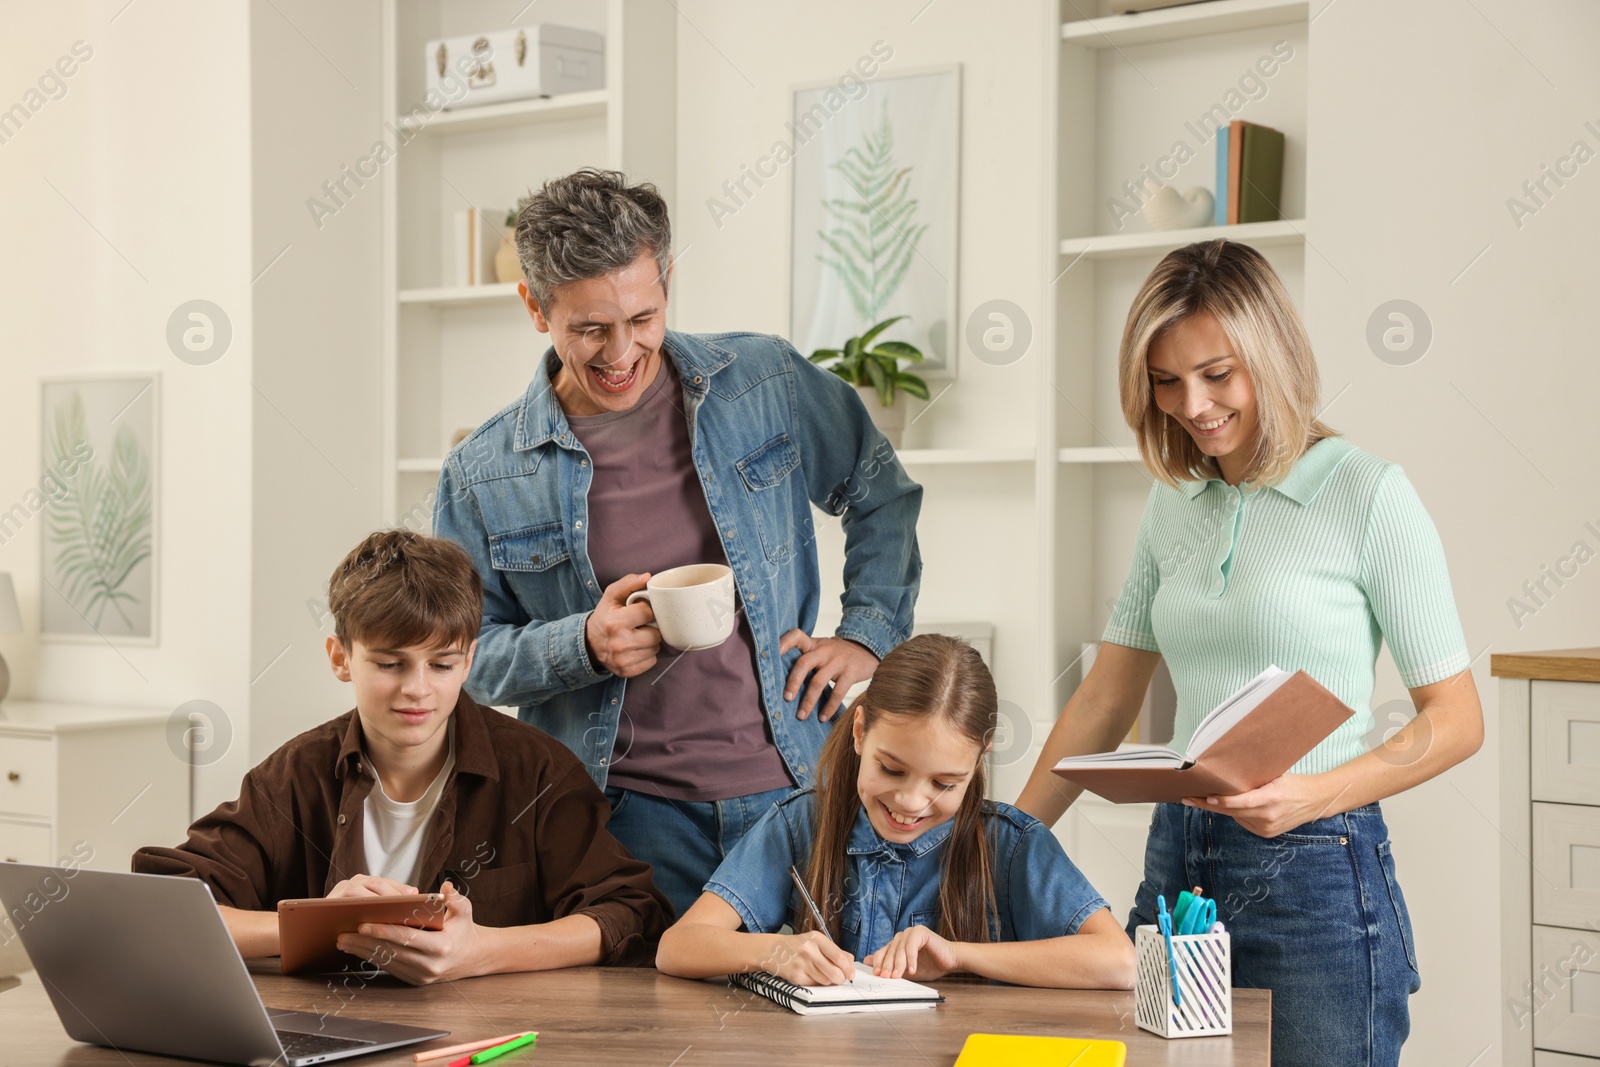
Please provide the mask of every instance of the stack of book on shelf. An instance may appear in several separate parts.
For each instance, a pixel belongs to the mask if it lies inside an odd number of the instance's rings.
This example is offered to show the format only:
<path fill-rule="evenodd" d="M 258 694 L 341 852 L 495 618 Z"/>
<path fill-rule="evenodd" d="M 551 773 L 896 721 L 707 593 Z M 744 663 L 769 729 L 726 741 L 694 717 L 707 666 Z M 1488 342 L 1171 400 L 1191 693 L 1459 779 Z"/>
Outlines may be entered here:
<path fill-rule="evenodd" d="M 454 212 L 452 235 L 453 255 L 451 280 L 455 286 L 471 286 L 497 283 L 494 261 L 501 242 L 501 234 L 493 222 L 493 212 L 489 209 L 462 209 Z"/>
<path fill-rule="evenodd" d="M 1246 121 L 1236 120 L 1217 130 L 1215 225 L 1273 221 L 1280 219 L 1284 149 L 1284 135 L 1277 130 Z"/>

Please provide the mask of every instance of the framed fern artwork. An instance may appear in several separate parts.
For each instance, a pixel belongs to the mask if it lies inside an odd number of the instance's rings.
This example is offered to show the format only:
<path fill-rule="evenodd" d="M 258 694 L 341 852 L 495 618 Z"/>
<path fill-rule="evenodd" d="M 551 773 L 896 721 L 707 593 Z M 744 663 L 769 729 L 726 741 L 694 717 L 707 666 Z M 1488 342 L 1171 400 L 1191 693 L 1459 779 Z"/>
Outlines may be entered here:
<path fill-rule="evenodd" d="M 946 66 L 796 87 L 793 96 L 793 192 L 791 222 L 791 341 L 802 353 L 836 347 L 877 323 L 898 315 L 906 315 L 883 338 L 910 342 L 925 353 L 916 373 L 929 378 L 954 377 L 958 344 L 957 293 L 960 67 Z"/>
<path fill-rule="evenodd" d="M 51 490 L 41 533 L 41 638 L 55 641 L 153 645 L 157 643 L 156 570 L 159 378 L 154 373 L 44 379 L 42 383 L 41 460 Z"/>

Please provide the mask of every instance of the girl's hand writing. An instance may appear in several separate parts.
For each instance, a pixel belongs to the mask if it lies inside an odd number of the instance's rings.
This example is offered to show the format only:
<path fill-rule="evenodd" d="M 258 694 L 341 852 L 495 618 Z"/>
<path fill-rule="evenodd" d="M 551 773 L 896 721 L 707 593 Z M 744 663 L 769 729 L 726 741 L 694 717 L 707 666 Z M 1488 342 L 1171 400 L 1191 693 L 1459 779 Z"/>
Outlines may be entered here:
<path fill-rule="evenodd" d="M 836 945 L 824 934 L 816 931 L 779 937 L 774 951 L 759 963 L 759 968 L 796 984 L 825 986 L 842 984 L 855 976 L 855 961 L 853 956 Z"/>
<path fill-rule="evenodd" d="M 946 940 L 925 926 L 917 925 L 900 932 L 883 948 L 867 956 L 864 962 L 880 977 L 895 978 L 907 977 L 922 980 L 936 979 L 960 967 L 956 943 Z"/>

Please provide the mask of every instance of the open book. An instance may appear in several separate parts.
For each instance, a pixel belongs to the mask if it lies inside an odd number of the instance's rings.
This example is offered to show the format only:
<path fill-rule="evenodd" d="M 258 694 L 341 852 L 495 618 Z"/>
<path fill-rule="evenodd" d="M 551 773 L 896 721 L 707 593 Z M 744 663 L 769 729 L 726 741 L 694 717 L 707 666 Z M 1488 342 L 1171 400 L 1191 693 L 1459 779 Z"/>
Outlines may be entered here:
<path fill-rule="evenodd" d="M 1303 670 L 1291 674 L 1272 665 L 1210 712 L 1196 728 L 1184 752 L 1153 745 L 1126 746 L 1118 751 L 1063 758 L 1053 769 L 1056 774 L 1113 802 L 1175 802 L 1189 796 L 1232 795 L 1259 787 L 1283 774 L 1353 714 L 1352 710 Z"/>
<path fill-rule="evenodd" d="M 931 1008 L 944 999 L 935 989 L 904 979 L 879 978 L 863 963 L 857 962 L 853 982 L 832 986 L 805 986 L 795 984 L 764 971 L 728 975 L 730 982 L 766 997 L 802 1015 Z"/>

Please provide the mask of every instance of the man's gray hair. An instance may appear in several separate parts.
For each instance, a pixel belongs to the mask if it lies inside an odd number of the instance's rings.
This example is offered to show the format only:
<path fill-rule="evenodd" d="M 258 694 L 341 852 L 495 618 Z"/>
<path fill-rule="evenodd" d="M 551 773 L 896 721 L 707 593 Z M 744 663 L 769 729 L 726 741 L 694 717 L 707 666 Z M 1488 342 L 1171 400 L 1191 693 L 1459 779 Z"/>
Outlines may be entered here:
<path fill-rule="evenodd" d="M 666 202 L 651 183 L 629 185 L 623 172 L 586 168 L 548 181 L 518 207 L 514 239 L 521 267 L 534 300 L 545 313 L 553 304 L 554 289 L 562 284 L 604 276 L 632 264 L 642 252 L 654 256 L 665 292 L 671 245 L 671 231 Z"/>

